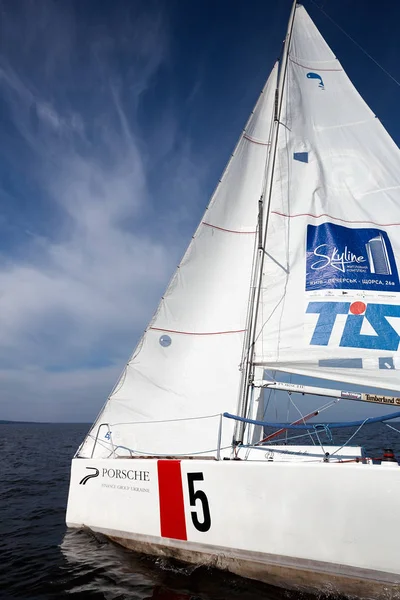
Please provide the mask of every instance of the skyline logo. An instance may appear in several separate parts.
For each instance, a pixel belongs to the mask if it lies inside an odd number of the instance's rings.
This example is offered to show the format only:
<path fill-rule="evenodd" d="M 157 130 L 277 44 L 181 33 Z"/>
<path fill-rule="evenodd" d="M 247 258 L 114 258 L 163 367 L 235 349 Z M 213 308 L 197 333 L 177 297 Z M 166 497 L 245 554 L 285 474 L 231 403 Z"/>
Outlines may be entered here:
<path fill-rule="evenodd" d="M 344 289 L 386 291 L 391 292 L 400 290 L 400 284 L 394 255 L 389 237 L 387 233 L 376 228 L 351 228 L 327 222 L 317 226 L 307 225 L 306 258 L 306 291 L 312 291 L 332 289 Z"/>
<path fill-rule="evenodd" d="M 96 472 L 87 475 L 83 477 L 79 483 L 79 485 L 85 485 L 89 479 L 98 477 L 99 475 L 99 471 L 97 468 L 93 467 L 86 467 L 86 469 L 91 470 Z"/>

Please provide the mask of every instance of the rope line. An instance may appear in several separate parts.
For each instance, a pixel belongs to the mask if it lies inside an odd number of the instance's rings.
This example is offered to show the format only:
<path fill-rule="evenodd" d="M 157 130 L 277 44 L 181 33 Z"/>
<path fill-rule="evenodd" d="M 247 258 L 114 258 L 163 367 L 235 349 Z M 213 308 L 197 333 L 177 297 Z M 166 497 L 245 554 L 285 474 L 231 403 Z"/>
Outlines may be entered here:
<path fill-rule="evenodd" d="M 393 76 L 374 58 L 351 36 L 327 13 L 314 1 L 316 0 L 310 0 L 330 21 L 349 39 L 371 60 L 395 83 L 400 87 L 400 82 Z"/>
<path fill-rule="evenodd" d="M 330 455 L 331 456 L 335 455 L 338 452 L 348 444 L 357 434 L 366 423 L 367 423 L 368 419 L 369 418 L 365 419 L 363 423 L 360 424 L 360 425 L 350 438 L 337 450 Z"/>
<path fill-rule="evenodd" d="M 387 423 L 385 423 L 385 425 L 395 431 L 400 434 L 400 430 L 399 430 L 396 428 Z"/>
<path fill-rule="evenodd" d="M 162 332 L 179 334 L 184 335 L 205 336 L 220 335 L 231 334 L 242 333 L 246 331 L 245 329 L 239 330 L 224 331 L 210 332 L 192 332 L 175 330 L 171 330 L 162 328 L 154 327 L 150 327 L 148 329 Z"/>
<path fill-rule="evenodd" d="M 109 427 L 122 426 L 122 425 L 151 424 L 155 424 L 166 423 L 186 421 L 207 419 L 219 417 L 221 416 L 220 412 L 215 414 L 191 417 L 180 418 L 170 419 L 155 420 L 147 421 L 120 422 L 112 423 L 108 423 Z"/>
<path fill-rule="evenodd" d="M 312 424 L 294 425 L 286 423 L 276 423 L 250 419 L 241 417 L 226 412 L 222 414 L 226 418 L 232 419 L 256 425 L 278 428 L 295 429 L 315 429 L 315 426 L 327 425 L 331 428 L 339 429 L 340 428 L 357 427 L 364 424 L 370 424 L 398 418 L 400 418 L 400 412 L 396 412 L 388 415 L 382 415 L 378 417 L 369 417 L 361 421 L 340 422 L 326 423 L 316 423 Z"/>

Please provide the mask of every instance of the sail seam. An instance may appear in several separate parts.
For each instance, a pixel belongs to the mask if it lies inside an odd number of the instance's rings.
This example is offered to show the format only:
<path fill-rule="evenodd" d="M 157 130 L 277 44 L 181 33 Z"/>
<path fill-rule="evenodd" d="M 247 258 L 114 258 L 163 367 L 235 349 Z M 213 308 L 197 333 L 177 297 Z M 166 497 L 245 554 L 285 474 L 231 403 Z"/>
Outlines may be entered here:
<path fill-rule="evenodd" d="M 303 68 L 307 69 L 311 69 L 316 68 L 306 65 L 304 65 L 300 63 L 293 59 L 294 58 L 289 57 L 289 60 L 295 64 Z M 322 68 L 318 67 L 318 71 L 343 71 L 343 69 L 341 68 Z"/>
<path fill-rule="evenodd" d="M 203 221 L 202 224 L 209 227 L 223 231 L 231 233 L 240 234 L 255 234 L 256 232 L 256 230 L 249 231 L 245 231 L 233 230 L 227 229 L 219 226 L 213 225 L 207 222 Z"/>
<path fill-rule="evenodd" d="M 243 134 L 243 138 L 244 138 L 249 141 L 259 145 L 268 146 L 270 145 L 270 142 L 264 142 L 257 140 L 254 138 L 253 138 L 247 134 Z"/>
<path fill-rule="evenodd" d="M 170 333 L 174 333 L 184 335 L 206 336 L 215 335 L 222 335 L 227 334 L 242 333 L 246 331 L 246 329 L 236 330 L 223 331 L 213 332 L 193 332 L 174 330 L 167 329 L 155 327 L 150 327 L 151 330 L 160 331 Z"/>
<path fill-rule="evenodd" d="M 366 223 L 371 224 L 382 227 L 395 226 L 399 226 L 400 222 L 390 223 L 379 223 L 374 221 L 366 220 L 350 220 L 337 217 L 324 213 L 317 215 L 310 213 L 287 214 L 276 211 L 271 211 L 273 214 L 287 218 L 305 217 L 309 216 L 315 218 L 327 217 L 331 219 L 336 220 L 343 222 L 356 224 L 359 223 Z"/>
<path fill-rule="evenodd" d="M 362 125 L 366 123 L 370 123 L 376 119 L 375 114 L 374 116 L 364 120 L 345 123 L 335 124 L 337 125 L 321 126 L 317 126 L 315 127 L 315 131 L 319 132 L 321 131 L 325 131 L 347 127 L 357 126 Z"/>

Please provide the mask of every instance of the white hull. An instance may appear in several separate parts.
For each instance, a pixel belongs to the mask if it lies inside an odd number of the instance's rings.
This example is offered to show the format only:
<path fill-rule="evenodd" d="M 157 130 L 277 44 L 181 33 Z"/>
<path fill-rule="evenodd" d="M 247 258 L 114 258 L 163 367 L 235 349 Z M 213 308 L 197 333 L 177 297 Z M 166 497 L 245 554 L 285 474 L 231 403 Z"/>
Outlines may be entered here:
<path fill-rule="evenodd" d="M 398 555 L 398 540 L 400 536 L 400 469 L 397 464 L 374 465 L 297 462 L 219 461 L 203 459 L 167 460 L 140 459 L 73 459 L 66 524 L 71 527 L 87 527 L 108 536 L 126 547 L 149 554 L 173 557 L 186 562 L 211 565 L 244 576 L 282 587 L 307 591 L 333 591 L 375 600 L 400 598 L 400 561 Z"/>

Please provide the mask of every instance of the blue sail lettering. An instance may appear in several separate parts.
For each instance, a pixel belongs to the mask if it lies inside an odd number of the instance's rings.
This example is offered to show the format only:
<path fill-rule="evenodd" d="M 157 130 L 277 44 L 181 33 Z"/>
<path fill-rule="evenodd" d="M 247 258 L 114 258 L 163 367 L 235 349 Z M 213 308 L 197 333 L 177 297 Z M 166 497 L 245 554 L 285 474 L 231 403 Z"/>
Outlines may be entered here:
<path fill-rule="evenodd" d="M 307 313 L 317 313 L 319 316 L 310 344 L 313 345 L 328 345 L 329 341 L 336 318 L 337 314 L 347 314 L 350 306 L 350 302 L 310 302 L 307 308 Z"/>
<path fill-rule="evenodd" d="M 309 302 L 306 312 L 320 314 L 309 345 L 328 346 L 337 314 L 347 314 L 347 316 L 339 345 L 340 347 L 357 348 L 375 350 L 398 351 L 400 336 L 385 317 L 393 317 L 400 318 L 400 306 L 383 304 L 367 304 L 365 314 L 349 314 L 350 302 Z M 362 334 L 361 330 L 365 318 L 376 332 L 376 335 Z"/>
<path fill-rule="evenodd" d="M 399 345 L 400 337 L 385 317 L 400 317 L 400 306 L 393 305 L 369 304 L 366 309 L 365 317 L 375 331 L 377 335 L 360 334 L 364 316 L 350 314 L 347 318 L 340 344 L 341 347 L 352 347 L 381 350 L 397 351 Z"/>

